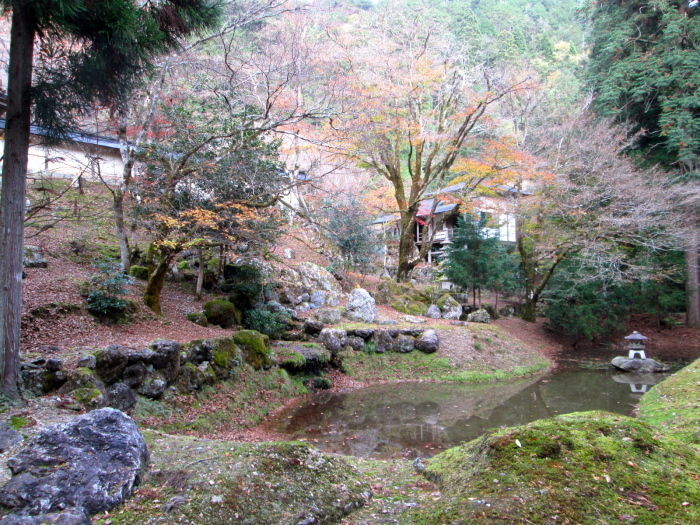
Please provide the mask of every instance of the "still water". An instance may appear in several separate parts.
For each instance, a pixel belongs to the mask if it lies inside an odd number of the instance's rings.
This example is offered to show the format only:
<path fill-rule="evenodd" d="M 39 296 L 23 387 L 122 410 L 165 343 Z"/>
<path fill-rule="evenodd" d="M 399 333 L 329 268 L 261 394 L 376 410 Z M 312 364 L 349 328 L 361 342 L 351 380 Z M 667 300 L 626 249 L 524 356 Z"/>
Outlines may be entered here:
<path fill-rule="evenodd" d="M 290 439 L 309 441 L 322 450 L 341 454 L 377 458 L 428 456 L 477 437 L 490 428 L 521 425 L 535 420 L 578 411 L 601 410 L 631 415 L 645 389 L 664 378 L 668 374 L 648 374 L 644 377 L 618 373 L 612 370 L 576 369 L 520 380 L 482 384 L 429 383 L 425 382 L 378 385 L 346 393 L 317 393 L 266 422 L 268 428 L 288 435 Z"/>

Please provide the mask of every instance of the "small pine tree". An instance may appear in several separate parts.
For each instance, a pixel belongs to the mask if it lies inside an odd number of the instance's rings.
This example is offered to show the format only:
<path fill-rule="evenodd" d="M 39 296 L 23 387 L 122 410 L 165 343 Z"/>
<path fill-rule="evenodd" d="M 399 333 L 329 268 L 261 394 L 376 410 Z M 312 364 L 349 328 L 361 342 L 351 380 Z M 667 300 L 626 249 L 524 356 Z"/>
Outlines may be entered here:
<path fill-rule="evenodd" d="M 482 214 L 478 220 L 467 214 L 459 218 L 454 234 L 452 244 L 448 246 L 446 259 L 443 263 L 443 274 L 453 283 L 465 289 L 471 288 L 473 296 L 473 305 L 477 305 L 477 293 L 480 299 L 482 286 L 498 292 L 513 288 L 515 284 L 515 265 L 505 249 L 501 244 L 498 237 L 489 235 L 487 214 Z"/>

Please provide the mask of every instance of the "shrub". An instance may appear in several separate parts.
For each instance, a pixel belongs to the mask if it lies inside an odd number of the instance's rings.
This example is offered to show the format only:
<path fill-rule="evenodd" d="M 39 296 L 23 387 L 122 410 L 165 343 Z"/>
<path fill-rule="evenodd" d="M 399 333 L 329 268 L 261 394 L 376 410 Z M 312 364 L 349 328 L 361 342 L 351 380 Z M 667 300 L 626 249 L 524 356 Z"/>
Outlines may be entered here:
<path fill-rule="evenodd" d="M 126 286 L 134 281 L 128 276 L 124 275 L 118 265 L 99 261 L 95 266 L 100 272 L 91 276 L 86 286 L 86 298 L 88 305 L 88 311 L 102 321 L 117 322 L 126 320 L 128 314 L 135 312 L 135 303 L 121 297 L 130 293 Z"/>
<path fill-rule="evenodd" d="M 274 339 L 279 337 L 289 326 L 289 314 L 285 312 L 273 312 L 266 310 L 249 310 L 246 314 L 244 324 L 247 328 L 257 331 Z"/>
<path fill-rule="evenodd" d="M 141 266 L 135 266 L 130 267 L 129 274 L 130 276 L 136 279 L 143 280 L 148 280 L 149 276 L 148 268 Z"/>

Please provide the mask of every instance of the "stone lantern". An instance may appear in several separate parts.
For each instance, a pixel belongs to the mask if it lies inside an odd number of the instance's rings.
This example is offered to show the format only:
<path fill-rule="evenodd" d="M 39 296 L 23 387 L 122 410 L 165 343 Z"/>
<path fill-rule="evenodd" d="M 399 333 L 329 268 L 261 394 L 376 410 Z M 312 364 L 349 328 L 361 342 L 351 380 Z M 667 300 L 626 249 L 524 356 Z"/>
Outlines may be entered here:
<path fill-rule="evenodd" d="M 625 340 L 629 341 L 628 346 L 629 353 L 628 356 L 629 359 L 646 359 L 645 350 L 645 346 L 644 341 L 649 339 L 636 331 L 624 338 Z"/>

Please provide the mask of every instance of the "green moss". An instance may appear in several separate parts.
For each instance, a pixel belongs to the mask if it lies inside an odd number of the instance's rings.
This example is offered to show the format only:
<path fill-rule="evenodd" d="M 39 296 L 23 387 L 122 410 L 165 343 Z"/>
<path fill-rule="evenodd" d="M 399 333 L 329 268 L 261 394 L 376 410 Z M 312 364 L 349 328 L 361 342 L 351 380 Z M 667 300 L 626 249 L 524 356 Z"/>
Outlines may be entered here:
<path fill-rule="evenodd" d="M 32 425 L 32 421 L 27 418 L 20 416 L 15 415 L 10 417 L 10 419 L 8 423 L 11 428 L 17 431 L 21 430 L 21 429 Z"/>
<path fill-rule="evenodd" d="M 438 300 L 436 304 L 442 310 L 452 306 L 456 306 L 459 304 L 451 295 L 447 294 L 443 294 Z"/>
<path fill-rule="evenodd" d="M 291 350 L 286 349 L 278 352 L 278 356 L 279 366 L 291 373 L 300 372 L 306 370 L 307 360 L 301 353 Z"/>
<path fill-rule="evenodd" d="M 419 302 L 411 302 L 407 308 L 408 312 L 406 313 L 413 315 L 422 315 L 426 313 L 427 307 L 423 303 Z"/>
<path fill-rule="evenodd" d="M 190 269 L 190 265 L 188 261 L 186 260 L 182 260 L 177 264 L 177 268 L 180 270 L 186 270 Z"/>
<path fill-rule="evenodd" d="M 332 386 L 332 382 L 329 378 L 323 377 L 314 377 L 311 382 L 313 387 L 317 389 L 330 389 Z"/>
<path fill-rule="evenodd" d="M 655 428 L 631 418 L 602 412 L 574 414 L 538 421 L 522 427 L 494 430 L 465 445 L 448 450 L 429 461 L 425 475 L 439 485 L 443 495 L 439 503 L 415 512 L 412 523 L 522 524 L 525 516 L 530 523 L 614 523 L 627 521 L 643 524 L 673 523 L 677 524 L 696 523 L 700 518 L 700 459 L 693 448 L 671 438 L 662 438 Z"/>
<path fill-rule="evenodd" d="M 215 365 L 222 368 L 229 368 L 238 365 L 241 357 L 241 351 L 232 338 L 221 338 L 216 340 L 215 340 L 213 349 L 212 350 L 214 366 Z"/>
<path fill-rule="evenodd" d="M 203 313 L 191 312 L 186 314 L 186 319 L 191 322 L 200 326 L 206 327 L 209 324 L 206 316 Z"/>
<path fill-rule="evenodd" d="M 148 280 L 149 274 L 148 268 L 141 266 L 132 266 L 129 270 L 129 274 L 130 276 L 140 280 Z"/>
<path fill-rule="evenodd" d="M 231 327 L 235 324 L 240 324 L 242 318 L 241 314 L 231 302 L 224 300 L 216 299 L 204 303 L 203 308 L 203 312 L 209 324 L 217 325 L 223 328 L 227 328 Z"/>
<path fill-rule="evenodd" d="M 656 425 L 683 442 L 700 446 L 700 381 L 700 360 L 697 360 L 661 383 L 655 386 L 643 396 L 639 406 L 639 417 L 649 423 Z"/>
<path fill-rule="evenodd" d="M 73 390 L 72 394 L 79 403 L 84 404 L 89 404 L 93 401 L 97 399 L 103 393 L 97 388 L 78 388 L 80 389 Z"/>
<path fill-rule="evenodd" d="M 233 333 L 232 337 L 235 343 L 241 346 L 245 353 L 246 362 L 254 368 L 257 369 L 265 367 L 270 367 L 274 362 L 274 353 L 268 347 L 269 338 L 265 335 L 253 330 L 242 330 Z"/>

